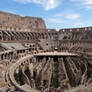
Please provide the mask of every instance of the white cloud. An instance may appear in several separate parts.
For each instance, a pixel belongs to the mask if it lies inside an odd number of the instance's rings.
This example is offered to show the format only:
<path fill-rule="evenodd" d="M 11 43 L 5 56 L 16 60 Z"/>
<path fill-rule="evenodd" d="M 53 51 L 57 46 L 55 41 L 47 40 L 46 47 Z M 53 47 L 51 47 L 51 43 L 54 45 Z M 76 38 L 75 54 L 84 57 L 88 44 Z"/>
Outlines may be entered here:
<path fill-rule="evenodd" d="M 64 21 L 60 19 L 54 18 L 48 18 L 48 21 L 54 23 L 63 23 Z"/>
<path fill-rule="evenodd" d="M 72 1 L 81 2 L 81 4 L 90 5 L 92 5 L 92 0 L 70 0 Z"/>
<path fill-rule="evenodd" d="M 30 3 L 34 3 L 42 5 L 42 7 L 46 10 L 48 10 L 58 7 L 59 5 L 63 0 L 12 0 L 14 1 L 25 4 Z"/>
<path fill-rule="evenodd" d="M 84 0 L 84 4 L 88 5 L 92 5 L 92 0 Z"/>
<path fill-rule="evenodd" d="M 80 5 L 81 5 L 88 10 L 92 9 L 92 0 L 72 0 L 70 1 L 76 2 Z"/>
<path fill-rule="evenodd" d="M 75 20 L 81 17 L 82 16 L 78 13 L 74 13 L 73 11 L 63 11 L 65 12 L 61 12 L 54 15 L 55 18 L 59 18 L 58 17 L 60 18 L 67 19 Z"/>
<path fill-rule="evenodd" d="M 75 13 L 71 13 L 65 16 L 67 19 L 71 19 L 74 20 L 80 18 L 80 14 Z"/>

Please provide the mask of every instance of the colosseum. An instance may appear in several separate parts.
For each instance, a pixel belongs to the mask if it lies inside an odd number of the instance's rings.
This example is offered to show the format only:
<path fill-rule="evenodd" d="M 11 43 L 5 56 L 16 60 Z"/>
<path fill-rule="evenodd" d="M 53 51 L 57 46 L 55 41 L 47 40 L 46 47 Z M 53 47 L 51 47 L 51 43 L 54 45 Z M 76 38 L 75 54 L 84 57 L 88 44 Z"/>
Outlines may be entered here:
<path fill-rule="evenodd" d="M 64 29 L 60 29 L 58 32 L 54 29 L 47 29 L 44 21 L 42 18 L 32 17 L 23 17 L 18 15 L 2 12 L 0 12 L 0 73 L 0 92 L 92 92 L 92 73 L 91 75 L 92 69 L 92 27 L 76 28 Z"/>

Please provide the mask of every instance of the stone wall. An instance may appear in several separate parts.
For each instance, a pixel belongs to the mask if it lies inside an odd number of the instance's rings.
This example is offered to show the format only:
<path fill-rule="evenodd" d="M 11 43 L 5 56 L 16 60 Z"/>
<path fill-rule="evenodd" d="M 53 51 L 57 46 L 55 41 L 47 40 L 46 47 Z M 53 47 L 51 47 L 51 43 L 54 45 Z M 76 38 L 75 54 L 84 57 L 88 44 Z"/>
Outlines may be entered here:
<path fill-rule="evenodd" d="M 6 30 L 12 29 L 10 30 L 14 29 L 16 30 L 27 29 L 46 29 L 46 26 L 44 20 L 42 18 L 30 17 L 24 17 L 17 15 L 3 12 L 0 12 L 0 29 L 8 29 Z"/>
<path fill-rule="evenodd" d="M 60 49 L 64 50 L 68 50 L 73 51 L 71 50 L 85 52 L 90 52 L 88 51 L 92 52 L 92 27 L 85 27 L 83 28 L 78 28 L 64 29 L 60 29 L 58 33 L 59 47 Z"/>

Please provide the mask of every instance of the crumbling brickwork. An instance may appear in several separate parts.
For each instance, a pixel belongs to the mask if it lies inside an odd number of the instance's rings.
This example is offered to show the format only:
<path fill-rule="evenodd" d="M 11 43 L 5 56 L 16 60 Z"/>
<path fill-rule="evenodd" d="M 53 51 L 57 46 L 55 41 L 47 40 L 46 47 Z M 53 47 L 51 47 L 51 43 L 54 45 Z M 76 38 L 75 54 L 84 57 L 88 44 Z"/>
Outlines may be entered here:
<path fill-rule="evenodd" d="M 3 12 L 0 12 L 0 29 L 8 29 L 6 30 L 12 29 L 10 30 L 15 29 L 17 30 L 26 29 L 24 30 L 29 29 L 46 29 L 46 26 L 44 20 L 40 18 L 34 17 L 24 17 L 17 15 L 12 14 Z"/>

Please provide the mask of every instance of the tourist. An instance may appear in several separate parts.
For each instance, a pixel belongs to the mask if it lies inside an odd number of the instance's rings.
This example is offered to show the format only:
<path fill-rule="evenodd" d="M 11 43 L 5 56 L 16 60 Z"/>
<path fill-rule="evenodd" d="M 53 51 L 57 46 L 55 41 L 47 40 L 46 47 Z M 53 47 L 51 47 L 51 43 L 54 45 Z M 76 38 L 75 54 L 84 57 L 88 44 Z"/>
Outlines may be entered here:
<path fill-rule="evenodd" d="M 55 92 L 55 90 L 56 89 L 52 88 L 52 92 Z"/>
<path fill-rule="evenodd" d="M 47 92 L 47 88 L 46 87 L 45 92 Z"/>
<path fill-rule="evenodd" d="M 54 92 L 56 92 L 56 88 L 54 88 Z"/>
<path fill-rule="evenodd" d="M 53 88 L 50 88 L 50 92 L 53 92 Z"/>
<path fill-rule="evenodd" d="M 44 92 L 43 89 L 44 88 L 41 88 L 41 92 Z"/>
<path fill-rule="evenodd" d="M 47 88 L 47 92 L 49 92 L 49 88 Z"/>
<path fill-rule="evenodd" d="M 61 88 L 59 87 L 58 86 L 57 92 L 61 92 Z"/>
<path fill-rule="evenodd" d="M 9 88 L 8 87 L 7 92 L 14 92 L 14 90 Z"/>

